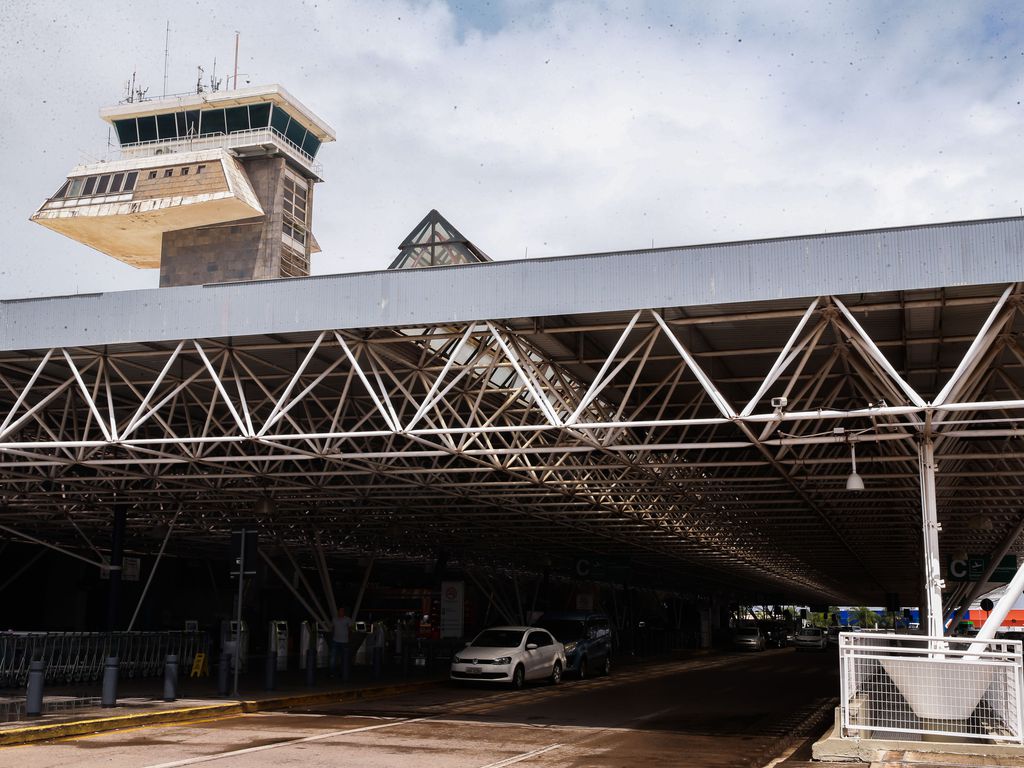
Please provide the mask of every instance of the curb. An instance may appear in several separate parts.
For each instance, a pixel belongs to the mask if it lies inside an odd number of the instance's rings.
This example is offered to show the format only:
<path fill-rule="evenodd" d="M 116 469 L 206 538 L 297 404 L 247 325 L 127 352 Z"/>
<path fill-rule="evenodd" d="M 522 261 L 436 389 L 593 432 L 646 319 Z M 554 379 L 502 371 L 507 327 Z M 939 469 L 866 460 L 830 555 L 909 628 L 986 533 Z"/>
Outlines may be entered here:
<path fill-rule="evenodd" d="M 218 704 L 96 718 L 67 722 L 29 726 L 0 731 L 0 747 L 27 744 L 34 742 L 157 724 L 173 724 L 197 719 L 233 716 L 264 711 L 360 700 L 405 693 L 442 684 L 445 680 L 427 680 L 415 682 L 344 690 L 338 690 Z"/>
<path fill-rule="evenodd" d="M 800 744 L 813 736 L 828 720 L 833 714 L 838 704 L 838 697 L 829 697 L 805 713 L 801 719 L 791 727 L 789 732 L 771 741 L 759 754 L 760 761 L 764 761 L 769 765 L 774 765 L 789 748 Z"/>

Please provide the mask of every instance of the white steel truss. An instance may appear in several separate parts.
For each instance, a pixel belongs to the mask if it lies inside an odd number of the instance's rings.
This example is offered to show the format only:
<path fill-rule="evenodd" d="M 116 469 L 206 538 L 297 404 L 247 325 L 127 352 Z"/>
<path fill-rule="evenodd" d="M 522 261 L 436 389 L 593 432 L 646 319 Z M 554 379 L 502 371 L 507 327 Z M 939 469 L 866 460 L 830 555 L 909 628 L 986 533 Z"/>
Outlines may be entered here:
<path fill-rule="evenodd" d="M 1015 519 L 1022 483 L 1024 388 L 1019 285 L 856 298 L 828 296 L 690 314 L 682 307 L 570 318 L 545 318 L 300 334 L 18 352 L 0 355 L 0 474 L 4 486 L 0 522 L 19 531 L 80 547 L 67 528 L 102 529 L 116 506 L 126 505 L 138 530 L 176 515 L 175 543 L 223 535 L 236 521 L 253 521 L 283 546 L 320 541 L 327 550 L 407 558 L 448 550 L 470 562 L 542 563 L 560 557 L 598 556 L 636 568 L 655 580 L 722 584 L 744 591 L 853 599 L 900 591 L 915 603 L 921 574 L 919 443 L 933 446 L 942 551 L 989 547 Z M 853 443 L 868 487 L 863 493 L 845 491 Z M 272 495 L 274 516 L 258 520 L 253 503 Z M 993 527 L 971 525 L 980 513 L 996 520 Z"/>

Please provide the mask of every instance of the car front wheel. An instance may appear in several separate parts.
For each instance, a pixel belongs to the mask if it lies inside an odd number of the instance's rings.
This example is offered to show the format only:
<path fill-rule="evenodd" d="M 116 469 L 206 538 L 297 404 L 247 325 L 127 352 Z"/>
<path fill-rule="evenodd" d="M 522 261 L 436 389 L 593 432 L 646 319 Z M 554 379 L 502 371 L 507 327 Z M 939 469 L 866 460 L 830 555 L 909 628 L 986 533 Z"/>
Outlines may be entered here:
<path fill-rule="evenodd" d="M 522 665 L 518 665 L 514 670 L 511 683 L 513 690 L 519 690 L 524 687 L 525 679 L 525 671 Z"/>
<path fill-rule="evenodd" d="M 556 685 L 560 683 L 562 678 L 562 665 L 560 661 L 556 661 L 553 667 L 552 672 L 549 679 L 552 684 Z"/>

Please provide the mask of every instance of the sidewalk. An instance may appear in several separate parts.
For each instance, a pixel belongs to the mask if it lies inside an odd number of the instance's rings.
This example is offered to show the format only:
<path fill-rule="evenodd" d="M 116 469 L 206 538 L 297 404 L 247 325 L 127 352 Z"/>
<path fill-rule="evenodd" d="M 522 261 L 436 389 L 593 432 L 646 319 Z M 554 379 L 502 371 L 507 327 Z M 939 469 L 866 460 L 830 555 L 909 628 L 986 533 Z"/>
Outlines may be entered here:
<path fill-rule="evenodd" d="M 263 673 L 249 672 L 239 678 L 239 698 L 227 698 L 218 695 L 216 678 L 179 679 L 178 700 L 169 703 L 162 700 L 163 678 L 119 680 L 117 707 L 101 708 L 99 682 L 55 687 L 44 690 L 43 715 L 27 719 L 24 714 L 24 695 L 22 691 L 8 691 L 0 697 L 0 716 L 7 714 L 7 722 L 0 722 L 0 747 L 158 723 L 175 723 L 264 711 L 393 695 L 439 684 L 448 678 L 439 671 L 404 675 L 391 670 L 374 680 L 369 670 L 356 668 L 349 683 L 328 677 L 319 669 L 315 686 L 305 685 L 305 673 L 301 671 L 279 672 L 274 691 L 263 690 Z"/>

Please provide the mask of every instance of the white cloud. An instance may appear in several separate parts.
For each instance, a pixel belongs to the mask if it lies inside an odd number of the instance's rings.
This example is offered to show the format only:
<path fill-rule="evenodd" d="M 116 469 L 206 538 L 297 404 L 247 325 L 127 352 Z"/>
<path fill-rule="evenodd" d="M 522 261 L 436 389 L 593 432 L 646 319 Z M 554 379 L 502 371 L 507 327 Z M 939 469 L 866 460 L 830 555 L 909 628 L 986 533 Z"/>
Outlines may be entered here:
<path fill-rule="evenodd" d="M 1011 4 L 924 3 L 920 4 L 809 3 L 707 4 L 592 2 L 463 4 L 442 2 L 312 3 L 39 3 L 0 10 L 8 38 L 1 42 L 4 174 L 0 178 L 0 222 L 7 238 L 0 259 L 0 296 L 154 286 L 156 274 L 134 270 L 29 223 L 27 217 L 84 152 L 101 153 L 107 134 L 95 111 L 120 96 L 120 84 L 136 65 L 154 94 L 162 82 L 164 22 L 171 18 L 171 91 L 186 90 L 195 80 L 194 64 L 218 62 L 218 73 L 228 72 L 235 28 L 242 30 L 242 70 L 255 82 L 281 82 L 337 129 L 339 141 L 320 150 L 327 182 L 316 189 L 314 222 L 324 253 L 313 262 L 318 273 L 384 268 L 402 237 L 433 206 L 497 259 L 544 255 L 751 238 L 1015 214 L 1020 210 L 1021 68 L 1024 63 L 1024 14 Z"/>

